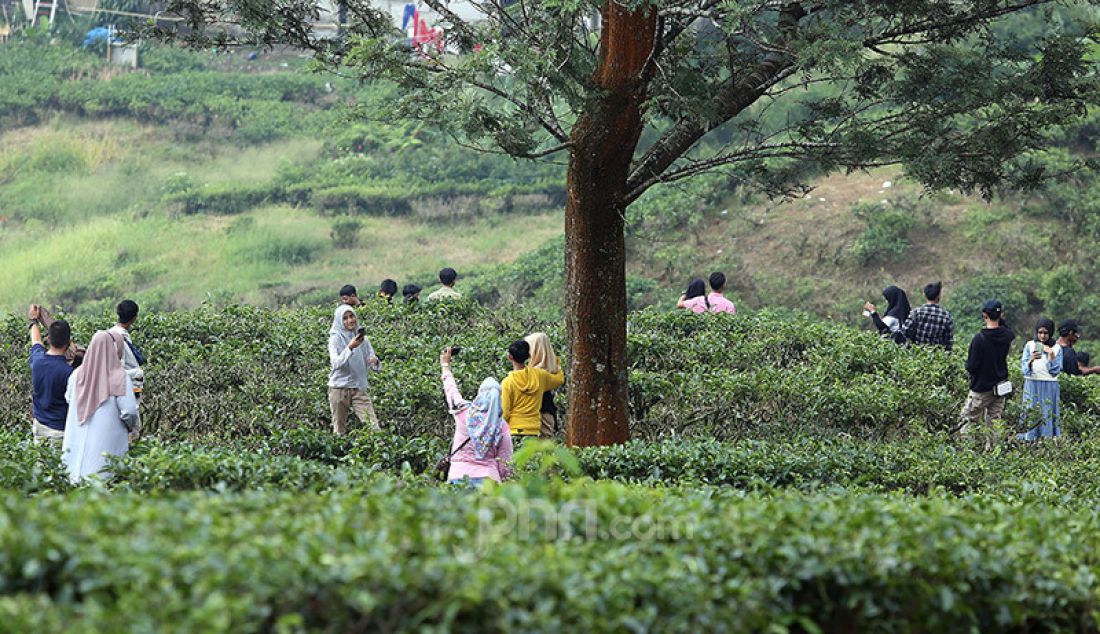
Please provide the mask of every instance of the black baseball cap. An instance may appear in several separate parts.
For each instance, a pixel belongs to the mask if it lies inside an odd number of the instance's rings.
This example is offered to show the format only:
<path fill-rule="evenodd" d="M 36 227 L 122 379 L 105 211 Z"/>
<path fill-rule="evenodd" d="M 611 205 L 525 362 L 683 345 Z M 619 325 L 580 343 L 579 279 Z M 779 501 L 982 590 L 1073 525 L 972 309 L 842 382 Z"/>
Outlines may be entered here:
<path fill-rule="evenodd" d="M 1074 332 L 1080 334 L 1080 329 L 1076 321 L 1072 319 L 1067 319 L 1060 324 L 1058 328 L 1058 332 L 1060 336 L 1067 336 L 1069 333 Z"/>
<path fill-rule="evenodd" d="M 982 308 L 982 312 L 994 319 L 999 318 L 1003 311 L 1003 305 L 999 300 L 991 299 L 985 302 Z"/>

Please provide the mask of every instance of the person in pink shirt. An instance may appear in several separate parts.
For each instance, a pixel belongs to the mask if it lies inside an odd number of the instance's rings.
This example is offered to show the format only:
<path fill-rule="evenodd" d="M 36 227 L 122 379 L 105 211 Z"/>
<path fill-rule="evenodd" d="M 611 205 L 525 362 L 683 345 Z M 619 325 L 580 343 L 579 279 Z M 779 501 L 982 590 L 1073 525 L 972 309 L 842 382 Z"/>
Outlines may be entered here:
<path fill-rule="evenodd" d="M 724 288 L 726 281 L 724 274 L 720 272 L 714 272 L 709 277 L 709 281 L 712 291 L 708 297 L 711 312 L 722 313 L 735 314 L 736 310 L 734 304 L 723 296 L 722 292 Z"/>
<path fill-rule="evenodd" d="M 706 296 L 706 286 L 704 281 L 699 278 L 693 278 L 690 282 L 685 293 L 681 295 L 676 307 L 690 310 L 694 313 L 705 313 L 710 309 L 710 305 Z"/>
<path fill-rule="evenodd" d="M 499 482 L 511 476 L 512 470 L 509 464 L 512 458 L 513 446 L 509 427 L 503 418 L 501 402 L 501 388 L 495 378 L 489 377 L 483 381 L 474 401 L 467 401 L 462 396 L 451 371 L 450 364 L 454 349 L 447 347 L 440 353 L 440 361 L 442 372 L 441 378 L 448 408 L 455 421 L 455 432 L 451 447 L 450 469 L 447 478 L 450 483 L 480 486 L 486 478 Z"/>

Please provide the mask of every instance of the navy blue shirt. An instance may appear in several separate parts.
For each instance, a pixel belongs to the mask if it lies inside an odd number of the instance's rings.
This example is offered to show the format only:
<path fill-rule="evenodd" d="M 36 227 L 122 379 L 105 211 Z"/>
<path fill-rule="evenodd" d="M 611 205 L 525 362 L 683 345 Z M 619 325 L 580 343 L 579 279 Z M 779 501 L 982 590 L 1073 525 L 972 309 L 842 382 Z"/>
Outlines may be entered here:
<path fill-rule="evenodd" d="M 73 371 L 63 355 L 48 355 L 43 345 L 37 343 L 32 345 L 30 353 L 30 364 L 33 388 L 33 415 L 38 422 L 52 429 L 59 431 L 64 431 L 68 407 L 65 397 L 68 379 Z"/>

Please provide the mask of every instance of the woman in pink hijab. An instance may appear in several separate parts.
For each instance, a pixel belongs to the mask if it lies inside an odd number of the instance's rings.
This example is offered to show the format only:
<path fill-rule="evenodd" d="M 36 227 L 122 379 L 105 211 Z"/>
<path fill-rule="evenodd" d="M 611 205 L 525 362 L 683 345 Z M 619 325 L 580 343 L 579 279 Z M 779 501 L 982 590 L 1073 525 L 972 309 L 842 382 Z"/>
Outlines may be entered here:
<path fill-rule="evenodd" d="M 105 480 L 113 475 L 104 469 L 107 463 L 107 455 L 122 456 L 129 448 L 129 432 L 140 430 L 140 419 L 131 381 L 122 366 L 121 359 L 125 343 L 122 337 L 108 331 L 98 331 L 92 339 L 85 354 L 83 364 L 70 375 L 66 395 L 69 407 L 62 450 L 62 459 L 73 483 L 78 483 L 89 475 L 97 474 Z"/>

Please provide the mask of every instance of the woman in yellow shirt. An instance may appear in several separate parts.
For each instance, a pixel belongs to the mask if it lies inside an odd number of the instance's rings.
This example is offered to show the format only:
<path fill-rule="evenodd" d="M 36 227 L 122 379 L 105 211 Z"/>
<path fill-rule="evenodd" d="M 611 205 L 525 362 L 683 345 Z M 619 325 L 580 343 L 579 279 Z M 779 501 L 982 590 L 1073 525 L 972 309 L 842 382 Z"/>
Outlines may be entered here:
<path fill-rule="evenodd" d="M 564 382 L 564 374 L 559 366 L 556 373 L 551 373 L 543 369 L 526 365 L 530 355 L 530 347 L 527 341 L 520 339 L 509 345 L 508 356 L 513 366 L 513 371 L 501 382 L 503 415 L 508 424 L 513 435 L 520 436 L 536 436 L 540 434 L 541 420 L 540 411 L 544 392 L 560 387 Z"/>

